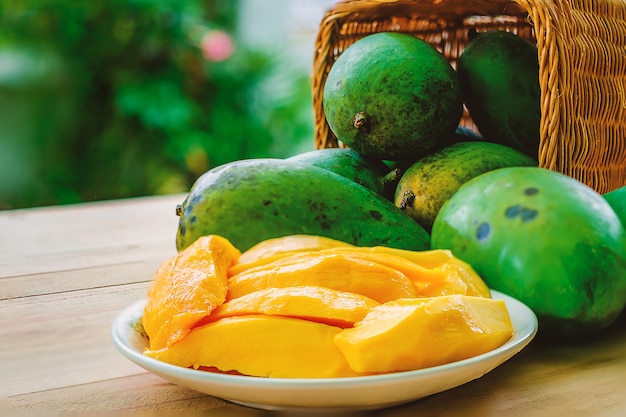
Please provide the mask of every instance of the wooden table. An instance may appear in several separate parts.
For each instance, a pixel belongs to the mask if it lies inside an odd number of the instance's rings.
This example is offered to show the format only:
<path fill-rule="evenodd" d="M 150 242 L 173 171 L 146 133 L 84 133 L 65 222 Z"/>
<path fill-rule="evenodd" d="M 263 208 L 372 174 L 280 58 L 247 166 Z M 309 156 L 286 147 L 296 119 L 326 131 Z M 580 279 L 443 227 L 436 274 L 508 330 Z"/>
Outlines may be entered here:
<path fill-rule="evenodd" d="M 117 352 L 110 340 L 110 324 L 118 311 L 144 296 L 157 265 L 175 252 L 174 241 L 177 224 L 174 208 L 185 196 L 176 195 L 0 212 L 0 343 L 1 362 L 0 413 L 67 411 L 114 411 L 118 412 L 196 410 L 204 415 L 237 416 L 265 415 L 271 412 L 246 408 L 173 385 L 143 370 Z M 533 343 L 510 361 L 483 377 L 458 388 L 400 407 L 379 411 L 374 415 L 395 416 L 497 416 L 559 415 L 564 411 L 573 412 L 573 416 L 626 416 L 626 315 L 622 315 L 609 334 L 588 339 L 585 344 L 553 346 Z"/>

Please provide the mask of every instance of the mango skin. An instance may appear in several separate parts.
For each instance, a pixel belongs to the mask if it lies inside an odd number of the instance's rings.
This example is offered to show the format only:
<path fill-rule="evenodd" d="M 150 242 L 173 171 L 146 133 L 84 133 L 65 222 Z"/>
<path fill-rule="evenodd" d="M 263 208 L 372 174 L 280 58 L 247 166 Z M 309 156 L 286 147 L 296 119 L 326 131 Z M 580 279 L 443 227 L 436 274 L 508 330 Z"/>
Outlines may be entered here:
<path fill-rule="evenodd" d="M 457 256 L 471 265 L 490 287 L 518 299 L 533 309 L 538 318 L 540 334 L 553 337 L 590 334 L 608 327 L 618 316 L 626 304 L 626 231 L 607 202 L 592 189 L 568 176 L 539 167 L 510 167 L 487 172 L 467 182 L 444 204 L 434 223 L 432 233 L 432 247 L 449 249 Z"/>
<path fill-rule="evenodd" d="M 242 252 L 265 239 L 296 234 L 308 234 L 328 237 L 359 246 L 386 246 L 412 250 L 424 250 L 430 246 L 430 236 L 422 227 L 395 207 L 390 201 L 345 177 L 308 164 L 269 158 L 236 161 L 210 170 L 199 178 L 178 210 L 180 218 L 176 239 L 177 250 L 183 250 L 200 236 L 214 234 L 223 236 Z"/>
<path fill-rule="evenodd" d="M 621 221 L 626 229 L 626 185 L 619 188 L 604 194 L 603 196 L 608 203 Z"/>
<path fill-rule="evenodd" d="M 485 140 L 510 146 L 537 158 L 540 136 L 541 106 L 541 94 L 539 82 L 539 68 L 537 47 L 524 38 L 506 31 L 494 30 L 481 33 L 471 40 L 459 58 L 457 68 L 463 92 L 464 101 L 475 124 Z"/>
<path fill-rule="evenodd" d="M 503 145 L 487 142 L 473 141 L 455 143 L 425 157 L 412 164 L 402 176 L 396 188 L 394 201 L 395 205 L 406 212 L 430 233 L 435 218 L 441 207 L 454 193 L 462 184 L 482 173 L 500 168 L 512 166 L 537 166 L 537 161 L 524 153 Z"/>
<path fill-rule="evenodd" d="M 366 36 L 349 46 L 337 59 L 329 71 L 323 92 L 324 111 L 329 127 L 341 142 L 365 156 L 389 160 L 398 160 L 425 155 L 435 148 L 442 139 L 450 136 L 455 130 L 461 117 L 463 108 L 461 86 L 457 74 L 444 56 L 424 40 L 402 33 L 381 32 Z"/>
<path fill-rule="evenodd" d="M 385 191 L 385 185 L 383 181 L 383 177 L 390 169 L 380 160 L 373 159 L 364 157 L 354 150 L 349 148 L 324 148 L 298 154 L 286 159 L 288 160 L 306 163 L 325 169 L 350 179 L 359 184 L 379 194 L 383 195 Z"/>

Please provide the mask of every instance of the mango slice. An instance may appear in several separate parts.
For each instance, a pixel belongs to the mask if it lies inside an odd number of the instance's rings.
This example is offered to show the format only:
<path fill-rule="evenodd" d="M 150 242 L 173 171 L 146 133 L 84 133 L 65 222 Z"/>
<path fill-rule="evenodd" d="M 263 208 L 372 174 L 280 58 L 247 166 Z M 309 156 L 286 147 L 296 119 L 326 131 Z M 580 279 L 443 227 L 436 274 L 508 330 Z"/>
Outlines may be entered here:
<path fill-rule="evenodd" d="M 458 259 L 453 255 L 451 251 L 443 249 L 436 249 L 420 251 L 414 251 L 381 246 L 375 246 L 371 247 L 358 247 L 358 250 L 367 253 L 378 253 L 389 254 L 403 257 L 412 261 L 413 262 L 426 268 L 435 268 L 445 263 L 454 262 Z"/>
<path fill-rule="evenodd" d="M 229 272 L 229 276 L 235 275 L 243 271 L 254 267 L 266 265 L 276 260 L 301 252 L 305 252 L 316 251 L 336 247 L 353 247 L 351 244 L 327 237 L 308 235 L 290 235 L 271 239 L 260 242 L 246 251 L 242 253 L 238 263 L 230 268 Z"/>
<path fill-rule="evenodd" d="M 200 238 L 184 250 L 161 264 L 147 294 L 147 303 L 144 309 L 143 326 L 149 337 L 151 349 L 159 349 L 170 345 L 184 337 L 196 323 L 225 301 L 227 290 L 227 270 L 240 257 L 240 252 L 227 239 L 213 235 Z"/>
<path fill-rule="evenodd" d="M 292 318 L 277 316 L 253 315 L 249 316 L 227 317 L 194 329 L 183 339 L 165 348 L 158 350 L 147 350 L 145 354 L 158 360 L 184 367 L 213 367 L 225 372 L 234 371 L 251 376 L 293 378 L 304 377 L 311 378 L 356 376 L 333 341 L 335 336 L 343 329 L 325 324 Z"/>
<path fill-rule="evenodd" d="M 362 320 L 371 308 L 381 304 L 363 295 L 352 293 L 332 290 L 324 287 L 310 286 L 297 286 L 299 287 L 268 288 L 250 293 L 231 300 L 219 306 L 207 317 L 200 324 L 206 323 L 227 317 L 256 314 L 276 315 L 293 317 L 327 324 L 344 328 L 353 326 L 355 322 Z"/>
<path fill-rule="evenodd" d="M 514 330 L 504 301 L 489 298 L 460 295 L 438 296 L 440 297 L 395 300 L 373 308 L 367 316 L 352 328 L 346 329 L 336 335 L 335 342 L 354 371 L 362 373 L 384 373 L 420 369 L 469 358 L 492 350 L 504 344 L 512 335 Z"/>
<path fill-rule="evenodd" d="M 307 285 L 320 286 L 339 291 L 350 292 L 367 296 L 380 303 L 399 298 L 416 296 L 415 287 L 409 278 L 401 272 L 393 268 L 363 259 L 353 258 L 347 254 L 339 253 L 324 254 L 316 253 L 312 256 L 294 257 L 292 262 L 287 262 L 283 259 L 263 267 L 254 268 L 236 275 L 228 279 L 228 288 L 227 299 L 231 300 L 256 291 L 267 288 L 280 288 Z"/>
<path fill-rule="evenodd" d="M 352 256 L 360 256 L 391 267 L 400 270 L 412 280 L 416 287 L 418 296 L 427 297 L 456 294 L 475 296 L 490 297 L 491 293 L 488 286 L 469 264 L 457 258 L 448 250 L 411 251 L 379 246 L 374 247 L 337 247 L 322 251 L 319 253 L 346 253 Z"/>

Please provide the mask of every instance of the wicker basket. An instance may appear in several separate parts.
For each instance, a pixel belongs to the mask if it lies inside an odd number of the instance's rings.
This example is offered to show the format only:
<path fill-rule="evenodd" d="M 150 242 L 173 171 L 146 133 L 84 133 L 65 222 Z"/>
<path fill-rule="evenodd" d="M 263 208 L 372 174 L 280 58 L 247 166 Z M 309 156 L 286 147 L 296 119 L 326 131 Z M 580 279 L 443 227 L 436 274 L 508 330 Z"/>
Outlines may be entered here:
<path fill-rule="evenodd" d="M 330 68 L 341 53 L 355 41 L 369 34 L 387 31 L 408 33 L 426 40 L 446 56 L 454 67 L 468 40 L 468 29 L 505 29 L 536 43 L 539 54 L 542 117 L 538 158 L 540 166 L 563 173 L 579 180 L 602 194 L 626 185 L 626 2 L 622 0 L 376 0 L 344 0 L 336 3 L 322 19 L 316 41 L 313 68 L 312 92 L 315 117 L 315 147 L 321 148 L 342 146 L 329 128 L 324 115 L 322 100 L 324 84 Z M 464 126 L 473 126 L 469 115 L 466 111 L 461 122 Z"/>

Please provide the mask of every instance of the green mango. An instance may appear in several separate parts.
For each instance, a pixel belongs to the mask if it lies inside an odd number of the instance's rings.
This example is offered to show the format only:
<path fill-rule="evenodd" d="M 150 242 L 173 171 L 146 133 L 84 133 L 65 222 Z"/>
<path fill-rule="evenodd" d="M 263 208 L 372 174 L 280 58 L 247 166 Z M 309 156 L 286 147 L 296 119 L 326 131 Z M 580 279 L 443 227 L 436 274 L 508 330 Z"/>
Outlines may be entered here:
<path fill-rule="evenodd" d="M 339 56 L 330 69 L 323 90 L 323 108 L 329 127 L 341 142 L 363 155 L 382 160 L 396 160 L 419 157 L 428 153 L 453 132 L 459 123 L 463 109 L 461 86 L 456 72 L 443 55 L 426 41 L 407 34 L 391 32 L 380 32 L 363 37 L 352 44 Z"/>
<path fill-rule="evenodd" d="M 433 153 L 419 160 L 410 166 L 401 177 L 396 188 L 394 203 L 397 206 L 430 232 L 437 214 L 445 202 L 457 191 L 460 186 L 469 180 L 485 172 L 500 168 L 514 166 L 537 166 L 538 162 L 526 154 L 509 147 L 495 143 L 476 141 L 458 142 Z"/>
<path fill-rule="evenodd" d="M 382 161 L 365 157 L 354 150 L 349 148 L 324 148 L 298 154 L 288 158 L 288 160 L 306 163 L 322 168 L 348 178 L 361 185 L 379 194 L 383 195 L 385 191 L 385 176 L 391 170 Z"/>
<path fill-rule="evenodd" d="M 537 158 L 540 136 L 541 102 L 539 78 L 538 48 L 527 40 L 510 32 L 498 30 L 493 30 L 477 34 L 472 38 L 458 59 L 457 70 L 462 88 L 464 100 L 470 114 L 480 133 L 485 140 L 510 146 Z"/>
<path fill-rule="evenodd" d="M 604 194 L 603 196 L 612 208 L 625 227 L 626 227 L 626 185 L 619 188 Z"/>
<path fill-rule="evenodd" d="M 446 147 L 458 142 L 477 141 L 485 141 L 480 134 L 469 128 L 459 125 L 454 132 L 440 141 L 437 147 L 433 148 L 429 153 L 434 153 Z M 401 176 L 405 173 L 408 168 L 418 160 L 422 159 L 426 155 L 421 155 L 420 157 L 416 158 L 398 160 L 394 161 L 386 160 L 383 161 L 388 168 L 395 171 L 393 175 L 389 175 L 391 178 L 386 179 L 388 189 L 392 184 L 394 188 L 391 193 L 390 199 L 393 200 L 395 192 L 395 187 L 399 181 Z"/>
<path fill-rule="evenodd" d="M 518 299 L 529 306 L 538 316 L 540 334 L 566 339 L 573 336 L 597 332 L 609 326 L 618 316 L 626 304 L 626 230 L 610 206 L 601 195 L 579 181 L 559 173 L 538 167 L 508 167 L 484 173 L 466 182 L 442 207 L 434 222 L 431 237 L 432 248 L 447 249 L 471 265 L 490 287 Z"/>
<path fill-rule="evenodd" d="M 277 159 L 248 159 L 229 163 L 215 168 L 205 173 L 196 181 L 182 204 L 176 210 L 180 217 L 176 241 L 177 250 L 182 250 L 201 236 L 215 234 L 224 237 L 242 252 L 263 240 L 295 234 L 303 234 L 323 236 L 347 242 L 359 246 L 385 246 L 413 250 L 426 250 L 429 246 L 430 236 L 422 227 L 395 207 L 390 201 L 349 179 L 324 169 L 300 162 Z"/>

